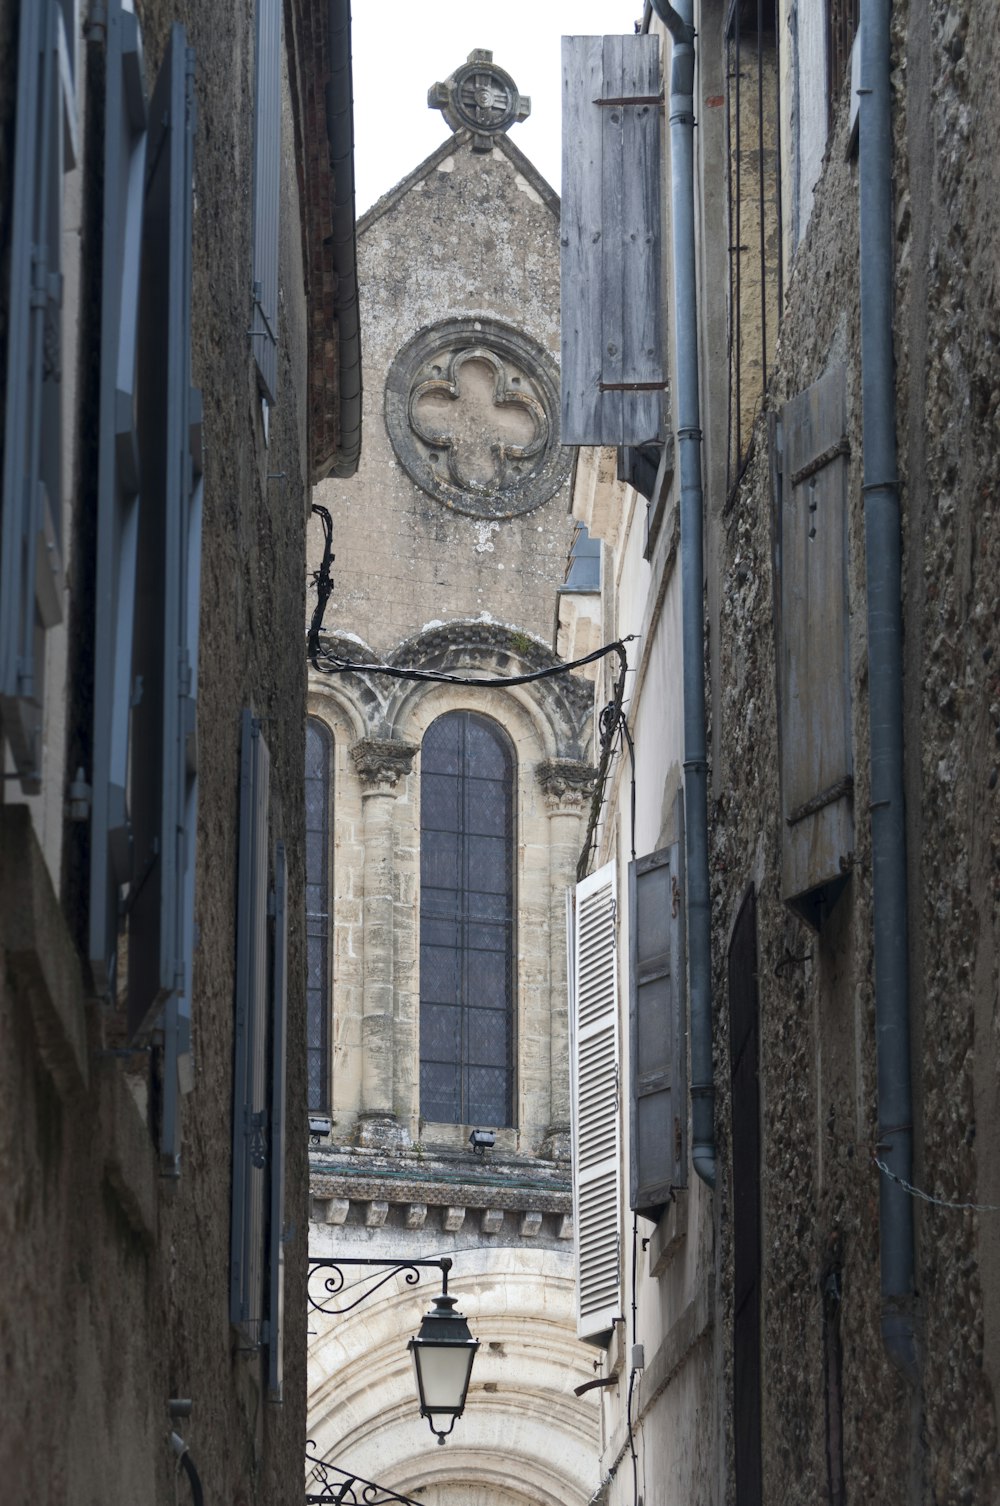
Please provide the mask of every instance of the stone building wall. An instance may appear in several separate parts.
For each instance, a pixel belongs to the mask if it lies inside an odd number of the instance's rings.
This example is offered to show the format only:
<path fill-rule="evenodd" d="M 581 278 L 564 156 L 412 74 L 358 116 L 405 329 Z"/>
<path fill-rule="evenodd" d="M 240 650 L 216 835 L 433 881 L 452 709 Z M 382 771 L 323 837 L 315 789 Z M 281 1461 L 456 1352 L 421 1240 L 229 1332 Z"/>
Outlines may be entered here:
<path fill-rule="evenodd" d="M 184 1435 L 208 1500 L 300 1502 L 305 1408 L 305 1280 L 307 1185 L 302 914 L 305 523 L 310 475 L 305 292 L 295 133 L 286 50 L 283 75 L 278 396 L 266 432 L 249 340 L 254 132 L 254 6 L 212 0 L 139 3 L 147 89 L 151 91 L 173 21 L 183 22 L 194 56 L 196 109 L 191 381 L 203 392 L 205 469 L 197 736 L 200 781 L 193 1000 L 194 1082 L 184 1099 L 180 1178 L 163 1177 L 155 1147 L 161 1070 L 158 1046 L 126 1053 L 118 1010 L 94 1002 L 85 965 L 88 852 L 86 823 L 66 821 L 62 749 L 55 745 L 45 775 L 62 830 L 62 864 L 35 807 L 6 782 L 0 812 L 0 1148 L 7 1192 L 1 1216 L 0 1341 L 6 1358 L 7 1394 L 0 1436 L 0 1468 L 8 1499 L 173 1502 L 188 1488 L 167 1443 L 172 1425 Z M 229 1319 L 231 1169 L 241 710 L 248 705 L 262 718 L 271 756 L 271 832 L 285 839 L 289 862 L 287 1215 L 284 1404 L 267 1402 L 265 1361 L 243 1350 Z M 90 770 L 97 399 L 100 343 L 102 153 L 104 86 L 103 8 L 79 6 L 85 118 L 79 174 L 81 293 L 64 318 L 64 356 L 77 382 L 63 393 L 70 433 L 67 523 L 70 548 L 65 767 Z M 15 3 L 0 4 L 3 122 L 0 169 L 6 266 Z M 192 1401 L 190 1417 L 168 1417 L 168 1399 Z"/>
<path fill-rule="evenodd" d="M 894 6 L 892 52 L 894 328 L 903 557 L 904 717 L 915 1185 L 940 1201 L 915 1200 L 918 1376 L 908 1381 L 892 1367 L 880 1334 L 879 1189 L 870 817 L 869 725 L 858 245 L 858 163 L 850 138 L 850 82 L 845 80 L 823 153 L 821 95 L 803 84 L 823 61 L 823 37 L 802 7 L 779 6 L 785 279 L 774 366 L 739 486 L 727 489 L 726 290 L 732 241 L 726 221 L 724 106 L 727 5 L 704 3 L 698 13 L 697 147 L 706 563 L 716 1180 L 712 1194 L 693 1175 L 653 1231 L 639 1220 L 635 1321 L 629 1311 L 633 1235 L 623 1195 L 622 1331 L 645 1345 L 631 1412 L 644 1500 L 739 1500 L 735 1479 L 734 1234 L 736 1215 L 728 959 L 739 913 L 750 890 L 755 894 L 759 1012 L 761 1488 L 746 1498 L 793 1503 L 876 1501 L 891 1506 L 997 1500 L 999 1107 L 998 1103 L 997 528 L 994 475 L 999 440 L 996 35 L 981 7 Z M 814 931 L 784 899 L 780 678 L 774 424 L 784 405 L 837 365 L 845 370 L 847 655 L 854 836 L 845 885 Z M 594 496 L 585 487 L 597 458 L 579 464 L 576 511 L 605 542 L 604 636 L 642 628 L 629 662 L 662 652 L 663 678 L 637 673 L 628 712 L 636 743 L 638 853 L 669 837 L 669 798 L 678 786 L 680 658 L 668 621 L 673 577 L 661 558 L 639 561 L 642 498 L 616 493 L 607 468 Z M 633 1500 L 621 1345 L 613 1338 L 601 1362 L 621 1383 L 602 1394 L 602 1477 L 608 1502 Z M 628 769 L 613 767 L 596 863 L 616 858 L 622 884 L 629 837 Z"/>
<path fill-rule="evenodd" d="M 764 1493 L 802 1502 L 828 1498 L 831 1415 L 841 1423 L 845 1497 L 893 1502 L 987 1501 L 996 1495 L 997 1272 L 991 1214 L 915 1205 L 922 1370 L 916 1390 L 894 1374 L 880 1340 L 871 905 L 864 542 L 857 241 L 857 166 L 848 153 L 848 92 L 845 88 L 814 197 L 811 219 L 787 281 L 777 366 L 767 405 L 772 412 L 838 360 L 846 365 L 849 440 L 849 626 L 856 849 L 851 879 L 818 936 L 796 921 L 781 900 L 771 472 L 765 422 L 758 424 L 753 461 L 728 515 L 716 504 L 708 538 L 723 606 L 712 622 L 715 707 L 711 809 L 717 1016 L 717 1120 L 724 1168 L 728 1163 L 725 947 L 747 883 L 756 884 L 761 1028 Z M 995 526 L 990 477 L 998 439 L 994 163 L 986 144 L 997 119 L 991 87 L 997 42 L 974 9 L 909 6 L 894 10 L 893 98 L 897 433 L 902 489 L 906 785 L 910 896 L 910 979 L 917 1185 L 953 1202 L 997 1203 L 996 1080 L 996 815 L 991 670 L 996 629 Z M 725 1333 L 731 1320 L 731 1248 L 724 1176 L 719 1207 L 720 1316 Z M 840 1397 L 828 1363 L 837 1328 L 841 1350 Z"/>

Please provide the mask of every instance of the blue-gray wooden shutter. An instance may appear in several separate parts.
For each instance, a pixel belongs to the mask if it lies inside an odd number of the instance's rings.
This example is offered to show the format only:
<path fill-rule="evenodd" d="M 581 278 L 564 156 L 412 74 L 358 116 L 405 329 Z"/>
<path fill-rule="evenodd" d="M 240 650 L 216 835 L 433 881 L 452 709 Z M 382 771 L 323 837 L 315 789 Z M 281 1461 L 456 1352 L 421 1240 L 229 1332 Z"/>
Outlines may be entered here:
<path fill-rule="evenodd" d="M 136 560 L 139 512 L 139 456 L 136 407 L 136 376 L 147 113 L 141 33 L 135 15 L 119 0 L 109 0 L 107 12 L 102 241 L 101 345 L 96 565 L 89 955 L 95 988 L 100 995 L 114 995 L 120 892 L 131 877 L 131 839 L 127 792 Z"/>
<path fill-rule="evenodd" d="M 67 51 L 62 12 L 53 0 L 40 0 L 20 6 L 10 241 L 4 441 L 0 527 L 0 715 L 23 791 L 31 794 L 40 788 L 46 630 L 61 619 L 63 594 L 61 492 L 62 437 L 61 258 L 63 178 L 66 140 L 75 136 L 75 97 L 60 61 Z"/>
<path fill-rule="evenodd" d="M 233 1107 L 233 1164 L 230 1297 L 230 1318 L 250 1347 L 259 1347 L 262 1336 L 268 1146 L 267 1121 L 267 962 L 269 753 L 258 721 L 248 709 L 242 716 Z"/>
<path fill-rule="evenodd" d="M 681 842 L 677 842 L 629 864 L 630 950 L 629 1028 L 630 1050 L 630 1208 L 642 1215 L 657 1220 L 675 1188 L 686 1186 L 686 1120 L 684 930 Z"/>
<path fill-rule="evenodd" d="M 186 620 L 186 642 L 181 651 L 186 672 L 182 677 L 180 713 L 181 759 L 181 822 L 178 860 L 180 948 L 183 986 L 165 1001 L 163 1017 L 163 1107 L 161 1129 L 161 1158 L 163 1172 L 176 1176 L 180 1173 L 181 1133 L 180 1096 L 191 1091 L 194 1084 L 192 1032 L 194 951 L 196 930 L 194 914 L 198 787 L 197 738 L 197 684 L 200 594 L 201 538 L 203 499 L 202 432 L 202 401 L 200 389 L 190 390 L 189 427 L 190 491 L 188 517 L 184 613 Z"/>
<path fill-rule="evenodd" d="M 261 387 L 269 403 L 275 403 L 277 388 L 278 270 L 281 148 L 281 0 L 257 0 L 253 227 L 253 297 L 251 339 Z"/>
<path fill-rule="evenodd" d="M 138 526 L 130 763 L 133 875 L 128 902 L 128 1022 L 131 1035 L 150 1030 L 166 997 L 185 992 L 188 967 L 184 891 L 191 844 L 185 825 L 192 755 L 196 642 L 191 637 L 192 564 L 197 561 L 201 503 L 191 446 L 201 419 L 190 385 L 191 274 L 194 104 L 194 54 L 187 48 L 184 29 L 175 23 L 153 95 L 147 146 L 138 348 L 137 405 L 141 498 Z"/>
<path fill-rule="evenodd" d="M 271 1400 L 280 1402 L 283 1398 L 284 1258 L 286 1103 L 287 928 L 288 918 L 286 854 L 284 844 L 278 841 L 275 851 L 272 1036 L 269 1272 L 268 1389 Z"/>
<path fill-rule="evenodd" d="M 616 881 L 615 864 L 609 863 L 582 881 L 576 888 L 574 974 L 571 992 L 571 1109 L 577 1266 L 578 1336 L 601 1341 L 621 1311 L 620 1261 L 621 1257 L 619 1091 Z"/>
<path fill-rule="evenodd" d="M 563 37 L 563 129 L 561 225 L 561 442 L 592 445 L 639 445 L 662 438 L 665 375 L 662 327 L 661 254 L 661 74 L 658 36 Z"/>
<path fill-rule="evenodd" d="M 848 632 L 847 557 L 847 444 L 844 368 L 838 365 L 782 407 L 779 495 L 781 589 L 779 643 L 782 802 L 783 806 L 782 885 L 785 902 L 815 927 L 842 887 L 853 863 L 853 773 Z"/>

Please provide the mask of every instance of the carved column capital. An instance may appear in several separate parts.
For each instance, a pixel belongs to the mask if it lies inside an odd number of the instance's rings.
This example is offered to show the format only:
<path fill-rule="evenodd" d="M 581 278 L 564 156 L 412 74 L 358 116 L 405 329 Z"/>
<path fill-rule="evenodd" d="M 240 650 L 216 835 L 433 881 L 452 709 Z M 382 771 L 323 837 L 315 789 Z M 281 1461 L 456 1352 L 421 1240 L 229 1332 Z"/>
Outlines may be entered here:
<path fill-rule="evenodd" d="M 390 739 L 362 738 L 352 746 L 351 753 L 363 785 L 368 793 L 393 793 L 399 779 L 410 773 L 413 760 L 418 750 L 416 745 Z"/>
<path fill-rule="evenodd" d="M 550 812 L 579 813 L 584 809 L 591 796 L 597 772 L 587 763 L 575 759 L 553 758 L 544 761 L 537 767 L 537 777 Z"/>

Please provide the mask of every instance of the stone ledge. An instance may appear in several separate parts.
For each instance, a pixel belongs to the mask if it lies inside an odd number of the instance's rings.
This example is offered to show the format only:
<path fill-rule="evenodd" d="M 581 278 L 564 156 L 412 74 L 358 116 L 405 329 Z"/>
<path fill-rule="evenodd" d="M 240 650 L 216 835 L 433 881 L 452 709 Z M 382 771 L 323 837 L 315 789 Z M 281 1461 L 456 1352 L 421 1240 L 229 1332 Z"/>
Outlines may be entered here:
<path fill-rule="evenodd" d="M 31 1015 L 41 1057 L 48 1068 L 64 1101 L 71 1102 L 88 1089 L 89 1077 L 83 983 L 80 966 L 31 823 L 30 812 L 25 805 L 0 806 L 0 946 L 16 989 L 30 1001 Z"/>
<path fill-rule="evenodd" d="M 549 1191 L 540 1188 L 448 1183 L 418 1182 L 405 1179 L 313 1173 L 310 1177 L 310 1192 L 314 1198 L 345 1199 L 358 1203 L 384 1202 L 399 1207 L 422 1205 L 441 1207 L 464 1207 L 479 1210 L 499 1210 L 507 1212 L 534 1212 L 568 1215 L 572 1214 L 572 1194 L 570 1190 Z"/>
<path fill-rule="evenodd" d="M 105 1170 L 108 1182 L 116 1196 L 130 1225 L 146 1243 L 153 1244 L 156 1240 L 158 1180 L 153 1149 L 146 1126 L 116 1064 L 108 1061 L 100 1067 L 102 1125 L 107 1145 Z"/>

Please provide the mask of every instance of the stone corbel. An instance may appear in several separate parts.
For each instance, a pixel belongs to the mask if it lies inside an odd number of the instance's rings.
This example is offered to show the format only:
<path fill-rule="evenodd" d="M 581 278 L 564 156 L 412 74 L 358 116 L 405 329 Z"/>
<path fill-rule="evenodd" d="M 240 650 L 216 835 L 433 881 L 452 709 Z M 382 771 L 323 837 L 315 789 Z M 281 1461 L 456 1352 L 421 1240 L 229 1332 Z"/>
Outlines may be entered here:
<path fill-rule="evenodd" d="M 411 772 L 413 760 L 418 750 L 416 745 L 390 739 L 364 738 L 352 745 L 351 752 L 362 784 L 368 793 L 392 793 L 400 779 Z"/>
<path fill-rule="evenodd" d="M 551 758 L 538 765 L 537 777 L 550 812 L 578 813 L 583 811 L 591 797 L 597 772 L 588 764 L 580 760 L 561 758 Z"/>

